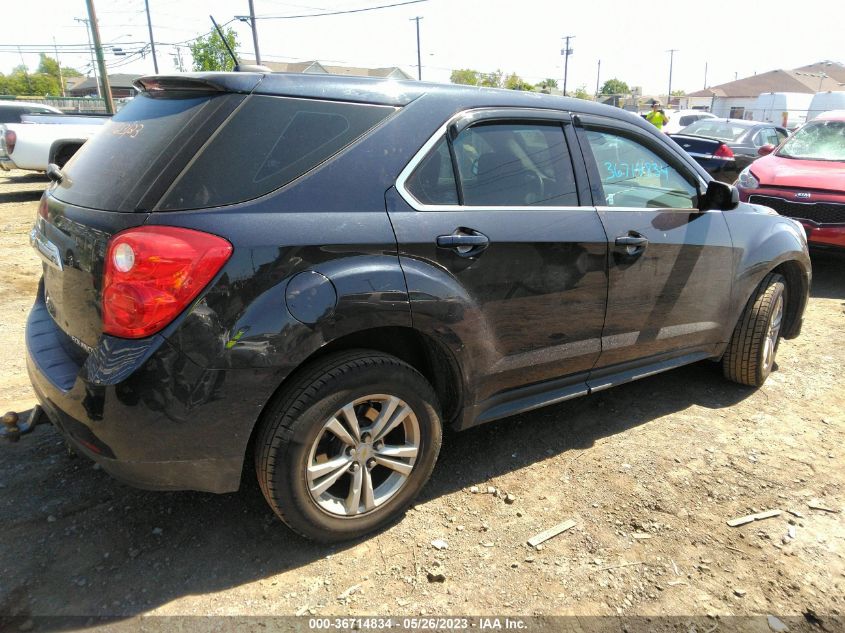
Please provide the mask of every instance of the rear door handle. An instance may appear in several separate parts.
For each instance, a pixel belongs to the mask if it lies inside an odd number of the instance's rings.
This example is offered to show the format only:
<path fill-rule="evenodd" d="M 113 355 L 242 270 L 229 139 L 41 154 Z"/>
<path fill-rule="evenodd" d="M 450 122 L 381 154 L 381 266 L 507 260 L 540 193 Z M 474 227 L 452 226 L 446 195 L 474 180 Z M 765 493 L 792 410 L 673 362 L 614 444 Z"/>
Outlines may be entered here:
<path fill-rule="evenodd" d="M 441 235 L 436 237 L 436 243 L 439 248 L 443 248 L 454 249 L 461 257 L 473 257 L 479 254 L 489 246 L 489 238 L 485 235 L 475 230 L 461 227 L 457 229 L 451 235 Z"/>
<path fill-rule="evenodd" d="M 648 240 L 646 237 L 639 235 L 629 235 L 625 236 L 620 236 L 616 238 L 615 243 L 620 246 L 644 247 L 648 244 Z"/>
<path fill-rule="evenodd" d="M 488 238 L 483 235 L 441 235 L 436 238 L 437 247 L 450 248 L 465 246 L 474 247 L 490 244 Z"/>
<path fill-rule="evenodd" d="M 644 250 L 647 246 L 649 241 L 646 237 L 634 231 L 628 231 L 630 232 L 626 235 L 616 237 L 615 242 L 617 249 L 617 254 L 624 257 L 637 257 L 642 254 Z"/>

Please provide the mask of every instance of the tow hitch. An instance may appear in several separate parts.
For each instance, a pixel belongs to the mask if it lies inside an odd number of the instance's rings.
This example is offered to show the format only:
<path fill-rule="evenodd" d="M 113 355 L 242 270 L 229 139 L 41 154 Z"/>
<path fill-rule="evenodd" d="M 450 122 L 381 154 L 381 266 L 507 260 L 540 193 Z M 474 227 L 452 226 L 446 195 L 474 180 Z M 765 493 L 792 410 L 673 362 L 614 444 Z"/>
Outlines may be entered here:
<path fill-rule="evenodd" d="M 20 438 L 20 436 L 31 432 L 37 425 L 48 421 L 40 405 L 35 405 L 26 417 L 26 421 L 21 421 L 20 417 L 15 411 L 7 412 L 2 418 L 2 428 L 0 428 L 0 437 L 10 442 L 17 442 Z"/>

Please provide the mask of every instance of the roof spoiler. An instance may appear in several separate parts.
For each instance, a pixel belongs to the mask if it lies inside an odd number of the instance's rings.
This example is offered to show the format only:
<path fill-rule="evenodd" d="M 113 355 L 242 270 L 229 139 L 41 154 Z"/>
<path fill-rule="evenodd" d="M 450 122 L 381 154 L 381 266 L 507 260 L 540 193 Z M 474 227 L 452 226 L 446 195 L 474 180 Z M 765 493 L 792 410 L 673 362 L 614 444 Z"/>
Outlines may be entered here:
<path fill-rule="evenodd" d="M 250 72 L 269 73 L 274 72 L 270 68 L 264 65 L 254 64 L 239 64 L 234 67 L 234 72 Z"/>
<path fill-rule="evenodd" d="M 134 82 L 134 86 L 140 91 L 152 95 L 169 91 L 192 92 L 226 92 L 249 93 L 256 87 L 264 75 L 256 73 L 265 71 L 253 71 L 252 66 L 241 66 L 241 73 L 224 72 L 170 75 L 152 75 L 139 78 Z M 246 74 L 248 71 L 256 74 Z"/>

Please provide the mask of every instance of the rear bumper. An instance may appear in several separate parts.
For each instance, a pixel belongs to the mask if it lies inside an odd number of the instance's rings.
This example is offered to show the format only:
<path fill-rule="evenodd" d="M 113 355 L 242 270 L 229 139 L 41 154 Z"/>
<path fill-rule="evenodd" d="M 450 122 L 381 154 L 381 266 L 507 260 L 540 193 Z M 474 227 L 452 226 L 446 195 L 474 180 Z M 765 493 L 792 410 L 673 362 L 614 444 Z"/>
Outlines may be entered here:
<path fill-rule="evenodd" d="M 736 181 L 739 173 L 735 159 L 727 159 L 709 158 L 698 155 L 693 155 L 694 159 L 716 180 L 730 184 Z"/>
<path fill-rule="evenodd" d="M 222 493 L 239 489 L 245 451 L 253 427 L 267 396 L 261 386 L 270 382 L 267 376 L 248 371 L 204 370 L 158 335 L 142 341 L 125 341 L 105 336 L 93 353 L 81 363 L 70 339 L 58 328 L 46 309 L 41 289 L 26 326 L 27 368 L 36 395 L 47 416 L 77 450 L 96 462 L 117 479 L 140 488 L 162 490 L 195 490 Z"/>

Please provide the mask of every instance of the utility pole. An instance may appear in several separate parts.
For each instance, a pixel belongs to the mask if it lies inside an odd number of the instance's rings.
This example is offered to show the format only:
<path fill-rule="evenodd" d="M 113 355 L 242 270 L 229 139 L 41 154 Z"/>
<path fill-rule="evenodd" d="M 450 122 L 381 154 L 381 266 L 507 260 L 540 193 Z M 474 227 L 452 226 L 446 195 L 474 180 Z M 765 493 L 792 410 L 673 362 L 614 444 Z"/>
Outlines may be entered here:
<path fill-rule="evenodd" d="M 89 48 L 91 55 L 91 65 L 97 89 L 97 93 L 98 97 L 102 97 L 99 79 L 94 54 L 94 49 L 91 40 L 91 34 L 89 20 L 84 18 L 74 18 L 75 21 L 86 24 L 86 33 L 88 38 Z"/>
<path fill-rule="evenodd" d="M 182 57 L 181 50 L 181 46 L 175 46 L 176 52 L 172 54 L 177 65 L 179 72 L 185 72 Z"/>
<path fill-rule="evenodd" d="M 570 39 L 574 39 L 575 36 L 568 35 L 561 39 L 565 39 L 565 48 L 561 50 L 561 54 L 565 57 L 564 75 L 563 92 L 563 96 L 567 96 L 568 63 L 568 58 L 573 52 L 569 45 Z"/>
<path fill-rule="evenodd" d="M 421 58 L 420 35 L 420 28 L 419 21 L 424 18 L 417 16 L 414 18 L 409 19 L 416 22 L 417 53 L 418 67 L 418 80 L 422 80 L 421 69 Z"/>
<path fill-rule="evenodd" d="M 706 89 L 707 87 L 708 64 L 708 62 L 705 62 L 704 77 L 704 84 L 703 88 Z"/>
<path fill-rule="evenodd" d="M 159 71 L 158 66 L 155 46 L 150 14 L 149 5 L 149 0 L 145 0 L 145 5 L 150 41 L 151 49 L 155 73 L 158 74 Z"/>
<path fill-rule="evenodd" d="M 672 83 L 673 63 L 674 53 L 679 51 L 677 49 L 670 49 L 666 52 L 670 52 L 669 86 L 666 107 L 671 107 L 671 95 L 672 97 L 671 89 Z"/>
<path fill-rule="evenodd" d="M 66 96 L 63 75 L 63 73 L 59 56 L 56 41 L 54 36 L 53 38 L 55 55 L 59 72 L 59 76 L 62 94 L 63 97 Z"/>
<path fill-rule="evenodd" d="M 597 69 L 596 89 L 595 92 L 596 98 L 598 98 L 600 87 L 600 75 L 601 61 L 600 59 L 598 60 Z"/>
<path fill-rule="evenodd" d="M 250 21 L 253 39 L 256 64 L 261 65 L 261 59 L 258 41 L 257 26 L 254 9 L 254 4 L 253 0 L 249 0 Z"/>
<path fill-rule="evenodd" d="M 110 84 L 105 65 L 98 24 L 93 0 L 86 0 L 88 10 L 91 33 L 100 74 L 100 81 L 101 95 L 105 102 L 106 110 L 108 114 L 113 115 L 115 111 L 114 104 L 110 88 Z"/>

